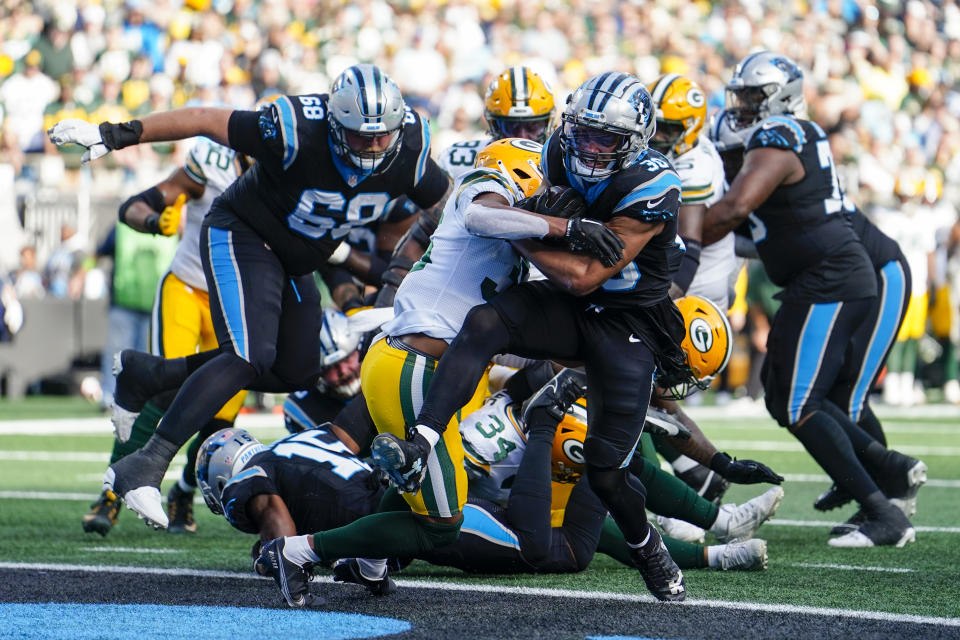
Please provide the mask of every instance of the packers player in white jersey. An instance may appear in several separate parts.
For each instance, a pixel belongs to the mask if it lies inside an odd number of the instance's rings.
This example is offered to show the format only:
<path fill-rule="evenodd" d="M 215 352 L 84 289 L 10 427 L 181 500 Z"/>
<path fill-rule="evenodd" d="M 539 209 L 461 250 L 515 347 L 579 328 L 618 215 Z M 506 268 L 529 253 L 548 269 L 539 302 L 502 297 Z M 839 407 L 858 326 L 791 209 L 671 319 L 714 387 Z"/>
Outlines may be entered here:
<path fill-rule="evenodd" d="M 492 141 L 507 138 L 524 138 L 543 144 L 553 131 L 555 115 L 554 97 L 550 88 L 540 75 L 526 66 L 512 66 L 497 76 L 488 87 L 484 100 L 484 114 L 490 137 L 455 143 L 441 152 L 437 162 L 454 180 L 473 169 L 477 155 Z"/>
<path fill-rule="evenodd" d="M 218 344 L 211 318 L 207 288 L 199 253 L 201 224 L 213 201 L 244 171 L 250 161 L 232 149 L 203 137 L 197 138 L 183 165 L 165 180 L 126 201 L 120 208 L 120 220 L 138 231 L 169 236 L 179 233 L 181 238 L 168 272 L 161 278 L 154 304 L 151 325 L 151 352 L 169 359 L 217 348 Z M 167 505 L 170 522 L 169 531 L 175 533 L 196 532 L 193 514 L 193 501 L 196 482 L 194 463 L 199 446 L 210 433 L 231 426 L 244 401 L 246 391 L 241 391 L 222 407 L 211 422 L 202 428 L 188 449 L 188 462 L 179 481 L 168 494 Z M 173 395 L 162 394 L 146 404 L 139 415 L 130 413 L 115 404 L 112 417 L 117 436 L 110 464 L 142 446 L 154 431 Z M 116 520 L 120 504 L 112 490 L 105 490 L 83 519 L 83 529 L 106 535 Z M 115 372 L 122 364 L 119 352 L 115 357 Z"/>
<path fill-rule="evenodd" d="M 706 135 L 700 135 L 706 121 L 707 110 L 705 94 L 691 79 L 677 74 L 665 74 L 648 86 L 656 109 L 657 129 L 649 145 L 665 155 L 671 161 L 681 180 L 682 188 L 678 222 L 679 233 L 685 244 L 686 250 L 679 270 L 674 276 L 671 296 L 675 298 L 688 294 L 698 295 L 712 301 L 725 312 L 728 308 L 732 281 L 738 266 L 734 251 L 734 236 L 732 232 L 713 244 L 702 246 L 701 239 L 702 220 L 706 208 L 721 198 L 725 190 L 723 165 L 718 153 Z"/>

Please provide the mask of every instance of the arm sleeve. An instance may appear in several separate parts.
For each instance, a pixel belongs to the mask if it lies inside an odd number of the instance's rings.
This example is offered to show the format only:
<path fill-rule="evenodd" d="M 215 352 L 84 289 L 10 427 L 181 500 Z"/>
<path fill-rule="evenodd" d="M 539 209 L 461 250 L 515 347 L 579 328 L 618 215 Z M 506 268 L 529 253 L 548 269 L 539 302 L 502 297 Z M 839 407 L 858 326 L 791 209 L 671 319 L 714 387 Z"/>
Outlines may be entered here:
<path fill-rule="evenodd" d="M 701 245 L 698 241 L 686 238 L 683 238 L 685 249 L 678 271 L 673 275 L 673 282 L 686 294 L 699 266 L 701 250 Z"/>
<path fill-rule="evenodd" d="M 258 160 L 270 159 L 275 160 L 282 158 L 283 154 L 283 145 L 278 124 L 278 116 L 274 104 L 260 111 L 235 111 L 231 114 L 228 126 L 228 135 L 230 147 L 240 152 L 253 157 Z"/>
<path fill-rule="evenodd" d="M 546 220 L 541 219 L 514 209 L 508 209 L 489 207 L 474 201 L 464 210 L 464 225 L 469 233 L 479 236 L 509 240 L 531 238 L 543 238 L 549 231 L 549 226 Z"/>

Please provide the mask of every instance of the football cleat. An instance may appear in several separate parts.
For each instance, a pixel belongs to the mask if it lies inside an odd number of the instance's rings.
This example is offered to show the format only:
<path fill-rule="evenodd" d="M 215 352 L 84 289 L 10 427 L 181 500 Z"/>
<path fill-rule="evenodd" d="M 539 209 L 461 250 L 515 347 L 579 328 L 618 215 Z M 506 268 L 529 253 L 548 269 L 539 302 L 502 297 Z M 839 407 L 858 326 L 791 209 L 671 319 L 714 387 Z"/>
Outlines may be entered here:
<path fill-rule="evenodd" d="M 818 496 L 813 505 L 816 510 L 823 511 L 827 511 L 844 506 L 852 501 L 853 497 L 847 492 L 834 483 L 829 489 Z"/>
<path fill-rule="evenodd" d="M 764 493 L 739 506 L 732 504 L 722 505 L 716 521 L 710 530 L 721 542 L 728 542 L 736 539 L 743 540 L 751 538 L 759 527 L 775 513 L 784 495 L 782 487 L 775 486 Z"/>
<path fill-rule="evenodd" d="M 899 509 L 894 508 L 877 517 L 866 517 L 855 530 L 838 537 L 833 538 L 828 541 L 829 546 L 837 548 L 861 548 L 879 546 L 888 546 L 903 547 L 908 542 L 914 542 L 916 538 L 915 531 L 909 521 Z"/>
<path fill-rule="evenodd" d="M 111 418 L 117 439 L 122 443 L 128 441 L 131 435 L 133 425 L 148 400 L 163 390 L 155 383 L 158 378 L 155 374 L 156 360 L 162 361 L 162 358 L 131 349 L 126 349 L 115 354 L 112 371 L 116 379 L 116 386 L 111 411 Z"/>
<path fill-rule="evenodd" d="M 376 596 L 384 596 L 396 592 L 396 586 L 385 567 L 382 578 L 369 578 L 363 575 L 363 571 L 356 558 L 338 560 L 333 566 L 334 581 L 362 585 L 372 594 Z"/>
<path fill-rule="evenodd" d="M 858 509 L 846 522 L 835 525 L 830 531 L 830 535 L 843 535 L 855 531 L 866 519 L 866 514 L 862 509 Z"/>
<path fill-rule="evenodd" d="M 193 511 L 194 492 L 183 491 L 178 483 L 172 487 L 167 496 L 167 511 L 169 520 L 168 533 L 196 533 L 197 529 Z"/>
<path fill-rule="evenodd" d="M 103 489 L 111 491 L 122 498 L 123 502 L 150 526 L 159 529 L 166 529 L 170 523 L 163 507 L 159 488 L 167 467 L 166 463 L 144 453 L 142 449 L 130 454 L 110 466 L 104 476 Z"/>
<path fill-rule="evenodd" d="M 570 406 L 586 393 L 586 378 L 585 374 L 570 368 L 564 368 L 523 403 L 521 410 L 521 418 L 525 429 L 528 424 L 531 412 L 536 409 L 544 409 L 552 417 L 559 421 L 563 419 Z"/>
<path fill-rule="evenodd" d="M 413 440 L 402 440 L 391 433 L 381 433 L 374 438 L 371 444 L 371 454 L 377 467 L 383 470 L 400 491 L 414 494 L 418 492 L 427 470 L 427 458 L 432 454 L 429 444 L 424 437 L 417 434 Z"/>
<path fill-rule="evenodd" d="M 704 529 L 680 519 L 671 518 L 657 515 L 656 520 L 666 536 L 688 542 L 697 543 L 703 543 L 705 538 L 705 533 Z"/>
<path fill-rule="evenodd" d="M 285 544 L 285 538 L 281 537 L 263 543 L 260 554 L 254 565 L 256 572 L 260 575 L 270 575 L 279 587 L 285 600 L 290 607 L 297 608 L 320 605 L 324 603 L 323 599 L 310 594 L 308 587 L 310 567 L 301 566 L 287 559 L 283 552 Z"/>
<path fill-rule="evenodd" d="M 648 408 L 644 425 L 644 431 L 656 436 L 675 437 L 686 439 L 690 438 L 691 434 L 687 426 L 682 423 L 674 416 L 663 410 L 651 406 Z"/>
<path fill-rule="evenodd" d="M 120 507 L 120 501 L 112 490 L 103 490 L 98 500 L 91 505 L 91 511 L 84 515 L 82 519 L 82 526 L 84 531 L 88 533 L 95 532 L 105 537 L 117 521 Z"/>
<path fill-rule="evenodd" d="M 909 518 L 916 514 L 916 506 L 918 489 L 927 481 L 927 465 L 922 461 L 906 456 L 902 456 L 903 465 L 906 469 L 902 474 L 905 481 L 905 488 L 901 491 L 888 494 L 889 499 L 892 504 L 902 511 L 905 516 Z"/>
<path fill-rule="evenodd" d="M 685 580 L 681 570 L 673 560 L 664 544 L 660 535 L 654 528 L 649 528 L 651 539 L 643 548 L 630 548 L 630 554 L 633 561 L 640 573 L 649 591 L 660 601 L 682 601 L 686 598 Z"/>
<path fill-rule="evenodd" d="M 751 539 L 751 540 L 731 542 L 718 547 L 719 552 L 718 559 L 720 564 L 718 568 L 722 570 L 735 570 L 754 571 L 765 570 L 768 564 L 767 545 L 763 539 Z"/>
<path fill-rule="evenodd" d="M 695 490 L 702 497 L 707 500 L 719 505 L 722 498 L 730 484 L 725 478 L 703 465 L 698 464 L 694 467 L 682 472 L 675 471 L 675 475 Z"/>

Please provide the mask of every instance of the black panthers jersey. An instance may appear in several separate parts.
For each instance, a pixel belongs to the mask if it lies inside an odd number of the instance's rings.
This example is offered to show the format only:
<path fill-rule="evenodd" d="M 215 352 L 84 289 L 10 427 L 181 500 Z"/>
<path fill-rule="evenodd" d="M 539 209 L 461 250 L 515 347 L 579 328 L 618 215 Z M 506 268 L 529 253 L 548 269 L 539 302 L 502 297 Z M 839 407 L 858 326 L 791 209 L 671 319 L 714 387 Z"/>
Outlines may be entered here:
<path fill-rule="evenodd" d="M 749 217 L 751 233 L 759 255 L 771 280 L 785 289 L 785 298 L 808 302 L 843 301 L 876 295 L 875 275 L 867 255 L 845 214 L 845 198 L 840 188 L 828 139 L 822 129 L 815 123 L 787 116 L 775 116 L 765 119 L 755 130 L 747 143 L 746 152 L 759 148 L 773 148 L 791 151 L 802 161 L 805 177 L 795 184 L 781 185 Z"/>
<path fill-rule="evenodd" d="M 899 259 L 902 253 L 898 243 L 878 229 L 858 208 L 854 207 L 851 211 L 847 212 L 854 230 L 864 246 L 875 270 L 878 270 L 891 261 Z"/>
<path fill-rule="evenodd" d="M 256 163 L 225 191 L 211 208 L 209 223 L 229 228 L 231 214 L 253 228 L 269 245 L 291 275 L 306 274 L 318 268 L 352 229 L 372 224 L 386 215 L 391 202 L 403 194 L 422 209 L 431 207 L 441 199 L 450 183 L 448 177 L 431 158 L 429 127 L 418 115 L 408 108 L 403 123 L 399 149 L 386 167 L 371 175 L 363 175 L 336 154 L 329 137 L 327 95 L 282 96 L 259 112 L 235 111 L 229 120 L 230 146 L 256 159 Z"/>
<path fill-rule="evenodd" d="M 312 429 L 280 439 L 251 459 L 224 487 L 221 496 L 225 517 L 235 528 L 248 533 L 259 533 L 259 528 L 247 513 L 246 505 L 253 496 L 263 494 L 279 495 L 286 504 L 300 534 L 323 531 L 345 525 L 377 510 L 384 488 L 371 467 L 355 456 L 333 435 L 322 429 Z"/>
<path fill-rule="evenodd" d="M 599 306 L 614 308 L 649 306 L 666 299 L 672 276 L 679 266 L 682 256 L 682 242 L 677 233 L 677 214 L 680 202 L 681 182 L 669 161 L 657 151 L 649 149 L 640 155 L 634 163 L 599 182 L 587 182 L 567 171 L 563 158 L 558 129 L 547 141 L 542 156 L 542 171 L 551 185 L 571 186 L 584 196 L 588 206 L 588 217 L 604 222 L 621 215 L 645 222 L 665 222 L 663 230 L 652 238 L 631 263 L 585 299 Z"/>

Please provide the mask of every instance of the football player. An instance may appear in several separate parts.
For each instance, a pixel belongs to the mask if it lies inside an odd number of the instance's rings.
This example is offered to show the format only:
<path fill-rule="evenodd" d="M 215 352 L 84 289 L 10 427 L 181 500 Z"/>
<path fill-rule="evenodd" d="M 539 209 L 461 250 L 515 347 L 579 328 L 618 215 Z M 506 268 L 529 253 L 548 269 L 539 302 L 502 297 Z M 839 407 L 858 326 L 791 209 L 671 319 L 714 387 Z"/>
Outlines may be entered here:
<path fill-rule="evenodd" d="M 459 330 L 470 309 L 519 281 L 523 272 L 521 259 L 504 239 L 547 236 L 559 239 L 567 237 L 567 221 L 516 209 L 512 205 L 535 192 L 540 183 L 539 164 L 541 145 L 528 140 L 509 138 L 490 143 L 478 156 L 475 170 L 459 178 L 428 249 L 400 285 L 394 304 L 394 319 L 386 323 L 364 358 L 360 380 L 367 408 L 381 434 L 404 435 L 405 425 L 414 418 L 430 385 L 437 361 Z M 452 424 L 424 462 L 423 489 L 404 478 L 395 479 L 411 509 L 377 513 L 346 527 L 309 536 L 273 540 L 263 548 L 274 564 L 274 577 L 287 573 L 298 576 L 296 566 L 346 557 L 414 557 L 456 541 L 463 521 L 462 508 L 468 492 L 461 441 L 453 415 Z M 619 247 L 613 234 L 599 224 L 584 220 L 593 236 L 582 234 L 575 237 L 589 249 L 607 255 Z M 459 412 L 464 415 L 479 407 L 485 396 L 477 380 Z M 278 580 L 290 606 L 296 606 L 298 589 Z M 287 570 L 280 563 L 291 563 Z"/>
<path fill-rule="evenodd" d="M 281 96 L 260 112 L 198 107 L 179 109 L 120 124 L 103 123 L 98 126 L 78 120 L 63 120 L 49 131 L 54 144 L 77 143 L 88 148 L 82 159 L 87 162 L 129 145 L 203 135 L 256 159 L 257 163 L 215 201 L 202 226 L 200 247 L 219 349 L 165 361 L 135 352 L 124 352 L 119 364 L 117 404 L 131 412 L 138 412 L 146 399 L 167 388 L 181 389 L 154 434 L 144 447 L 111 466 L 103 483 L 146 520 L 161 529 L 169 524 L 160 503 L 159 484 L 175 452 L 240 389 L 285 392 L 311 387 L 319 376 L 319 294 L 310 272 L 325 264 L 351 229 L 371 224 L 383 217 L 391 200 L 405 194 L 424 211 L 439 203 L 449 188 L 449 179 L 430 157 L 429 130 L 422 118 L 406 107 L 397 85 L 376 66 L 366 64 L 350 67 L 335 79 L 329 94 Z"/>
<path fill-rule="evenodd" d="M 206 138 L 199 138 L 189 152 L 184 165 L 162 182 L 130 198 L 120 206 L 119 219 L 138 231 L 169 236 L 180 233 L 181 237 L 168 272 L 160 281 L 152 316 L 151 353 L 166 358 L 176 358 L 217 347 L 199 246 L 202 219 L 216 198 L 227 189 L 249 164 L 247 158 L 231 149 Z M 193 515 L 193 500 L 196 483 L 193 463 L 200 444 L 212 432 L 232 425 L 247 393 L 240 390 L 199 431 L 187 451 L 187 464 L 180 479 L 167 495 L 167 512 L 171 522 L 168 531 L 176 533 L 197 531 Z M 116 406 L 112 418 L 117 436 L 111 457 L 111 464 L 145 444 L 172 400 L 174 394 L 166 393 L 155 397 L 146 403 L 138 417 Z M 118 516 L 117 497 L 112 489 L 105 489 L 91 511 L 83 517 L 83 529 L 106 535 Z"/>
<path fill-rule="evenodd" d="M 496 76 L 487 89 L 484 101 L 484 114 L 490 137 L 455 143 L 441 152 L 438 163 L 454 179 L 473 169 L 477 154 L 492 141 L 507 138 L 524 138 L 543 144 L 553 131 L 555 114 L 554 97 L 549 85 L 533 70 L 524 66 L 513 66 Z"/>
<path fill-rule="evenodd" d="M 829 399 L 858 329 L 867 325 L 877 304 L 877 277 L 872 262 L 845 213 L 849 208 L 839 184 L 828 139 L 820 126 L 797 116 L 803 105 L 801 69 L 786 56 L 766 51 L 749 55 L 737 65 L 727 88 L 729 121 L 747 139 L 742 167 L 724 197 L 706 211 L 704 241 L 711 244 L 747 220 L 758 253 L 772 281 L 783 287 L 782 305 L 774 318 L 762 375 L 769 414 L 791 431 L 826 472 L 861 505 L 858 530 L 828 541 L 834 547 L 902 546 L 916 536 L 905 513 L 890 503 L 867 469 L 889 480 L 906 499 L 914 497 L 925 476 L 925 464 L 881 445 Z"/>
<path fill-rule="evenodd" d="M 683 248 L 678 236 L 676 218 L 682 183 L 666 157 L 647 146 L 657 126 L 651 95 L 635 76 L 611 71 L 589 79 L 570 96 L 562 116 L 562 126 L 545 143 L 542 159 L 545 186 L 558 185 L 570 187 L 584 198 L 590 215 L 616 234 L 624 247 L 613 264 L 535 240 L 513 240 L 512 245 L 540 269 L 549 280 L 519 283 L 469 312 L 460 332 L 442 358 L 418 417 L 409 426 L 407 441 L 382 433 L 374 442 L 372 451 L 382 450 L 378 463 L 409 489 L 416 489 L 434 445 L 444 434 L 451 416 L 470 398 L 491 356 L 497 353 L 585 362 L 591 427 L 584 445 L 586 472 L 591 487 L 623 530 L 634 560 L 649 590 L 660 600 L 685 599 L 684 576 L 645 517 L 645 490 L 627 468 L 640 434 L 657 369 L 671 375 L 689 374 L 681 346 L 684 320 L 668 295 L 671 274 L 679 265 Z M 571 228 L 584 227 L 576 216 L 569 221 Z"/>

